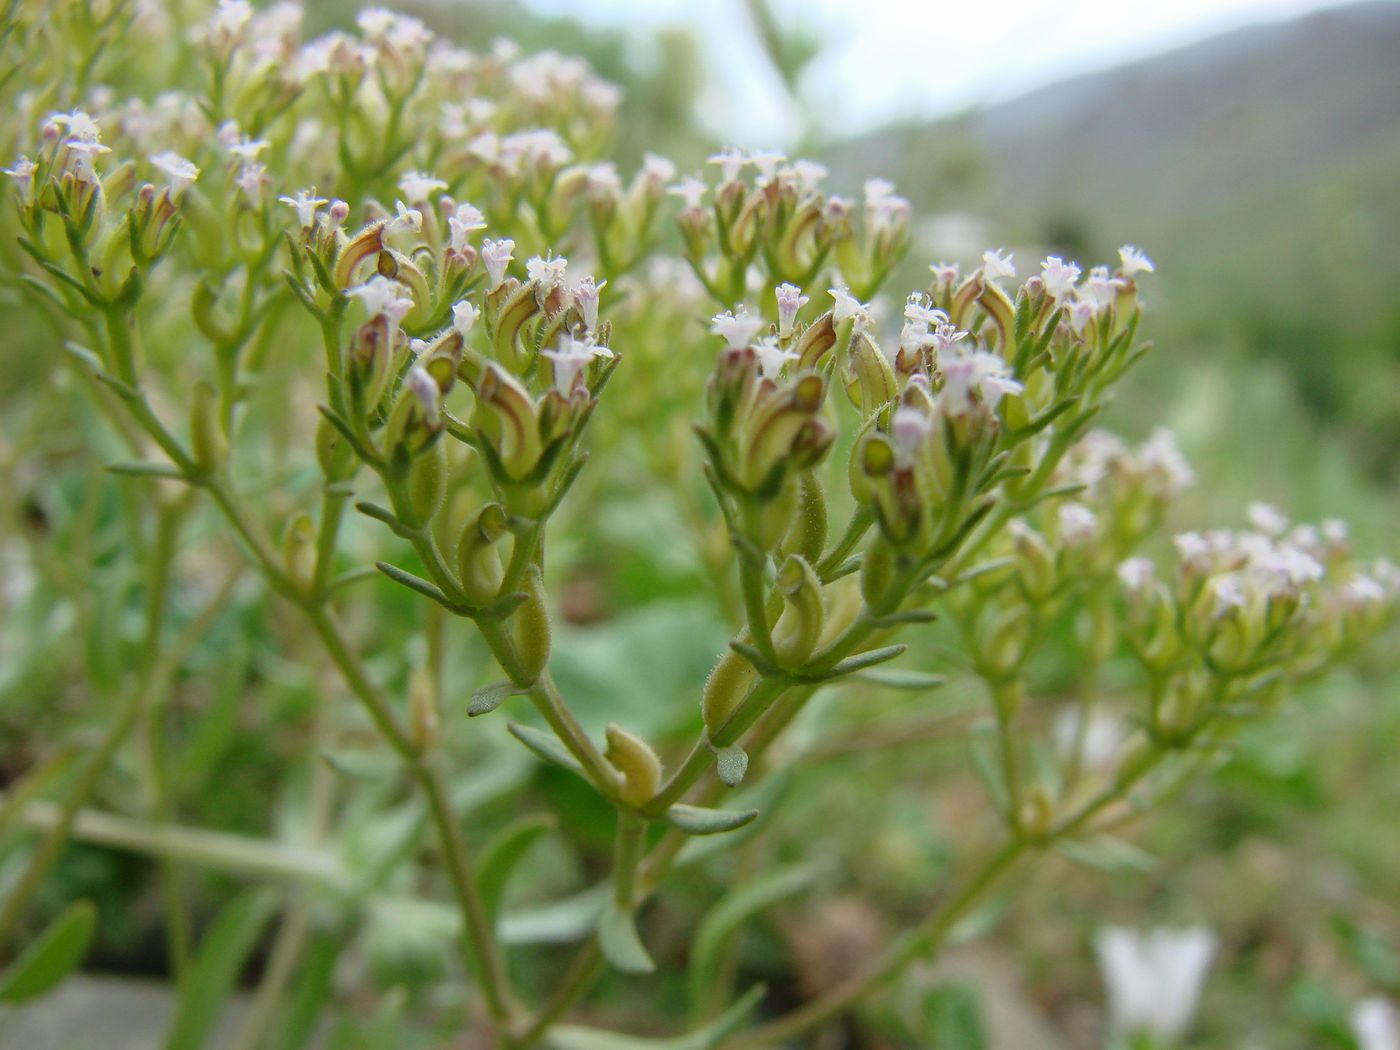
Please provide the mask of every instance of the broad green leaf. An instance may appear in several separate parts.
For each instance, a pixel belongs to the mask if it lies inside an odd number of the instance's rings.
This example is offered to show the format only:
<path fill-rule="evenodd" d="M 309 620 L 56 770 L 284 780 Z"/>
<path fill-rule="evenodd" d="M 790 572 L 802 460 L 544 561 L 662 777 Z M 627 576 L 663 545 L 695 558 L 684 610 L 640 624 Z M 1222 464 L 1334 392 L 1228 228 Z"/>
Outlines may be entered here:
<path fill-rule="evenodd" d="M 506 886 L 512 872 L 534 843 L 543 835 L 557 827 L 557 821 L 549 815 L 535 815 L 521 818 L 500 831 L 489 841 L 483 850 L 477 872 L 477 880 L 482 900 L 492 920 L 498 915 Z"/>
<path fill-rule="evenodd" d="M 636 931 L 634 914 L 618 907 L 615 902 L 609 900 L 598 920 L 597 934 L 599 947 L 606 959 L 619 971 L 629 974 L 649 974 L 655 969 L 655 965 Z"/>
<path fill-rule="evenodd" d="M 716 990 L 725 945 L 733 935 L 756 915 L 781 900 L 801 892 L 814 882 L 820 870 L 816 865 L 804 864 L 777 868 L 739 885 L 711 908 L 697 928 L 692 941 L 688 975 L 689 997 L 693 1013 L 700 1016 L 707 1012 L 710 1005 L 708 999 Z"/>
<path fill-rule="evenodd" d="M 0 976 L 0 1002 L 18 1003 L 42 996 L 58 984 L 81 963 L 86 954 L 95 931 L 98 912 L 93 902 L 82 900 L 73 903 L 34 940 Z"/>
<path fill-rule="evenodd" d="M 277 897 L 265 890 L 249 890 L 226 905 L 202 938 L 192 965 L 181 984 L 175 1011 L 165 1041 L 166 1050 L 197 1050 L 208 1039 L 228 998 L 234 989 L 248 957 L 276 910 Z"/>
<path fill-rule="evenodd" d="M 578 1026 L 556 1026 L 547 1037 L 548 1045 L 554 1050 L 713 1050 L 729 1037 L 742 1029 L 765 993 L 764 985 L 756 985 L 715 1020 L 683 1036 L 650 1039 L 631 1037 L 608 1031 Z"/>

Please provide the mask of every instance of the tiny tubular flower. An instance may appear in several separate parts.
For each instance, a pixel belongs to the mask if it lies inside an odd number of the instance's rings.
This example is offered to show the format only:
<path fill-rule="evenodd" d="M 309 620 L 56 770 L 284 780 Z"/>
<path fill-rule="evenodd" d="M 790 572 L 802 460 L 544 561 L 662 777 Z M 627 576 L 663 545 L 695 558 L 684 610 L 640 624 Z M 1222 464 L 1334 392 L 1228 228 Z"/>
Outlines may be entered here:
<path fill-rule="evenodd" d="M 392 329 L 396 329 L 399 323 L 415 304 L 407 295 L 408 289 L 399 283 L 376 273 L 366 283 L 346 290 L 346 294 L 360 299 L 371 318 L 383 314 L 389 321 Z"/>
<path fill-rule="evenodd" d="M 482 242 L 481 255 L 488 277 L 488 291 L 494 291 L 502 284 L 508 267 L 513 258 L 515 243 L 510 237 L 495 240 L 487 239 Z"/>
<path fill-rule="evenodd" d="M 668 157 L 647 151 L 644 155 L 641 173 L 643 178 L 658 188 L 670 183 L 676 176 L 677 172 L 676 164 Z"/>
<path fill-rule="evenodd" d="M 423 216 L 420 210 L 408 206 L 401 200 L 397 200 L 396 205 L 396 214 L 389 224 L 389 229 L 417 232 L 422 229 Z"/>
<path fill-rule="evenodd" d="M 553 367 L 555 390 L 563 397 L 569 397 L 583 371 L 596 359 L 613 357 L 612 351 L 589 340 L 579 340 L 566 334 L 561 336 L 558 347 L 542 351 L 542 355 L 550 361 Z"/>
<path fill-rule="evenodd" d="M 1079 502 L 1070 501 L 1058 505 L 1057 516 L 1060 534 L 1064 541 L 1072 546 L 1082 546 L 1092 542 L 1097 538 L 1098 517 L 1091 509 Z"/>
<path fill-rule="evenodd" d="M 1130 280 L 1139 272 L 1155 272 L 1155 267 L 1151 259 L 1139 249 L 1130 245 L 1124 245 L 1119 251 L 1121 273 Z"/>
<path fill-rule="evenodd" d="M 785 337 L 792 333 L 798 313 L 809 301 L 809 297 L 803 295 L 801 288 L 789 283 L 783 283 L 775 289 L 778 311 L 778 328 L 780 336 Z"/>
<path fill-rule="evenodd" d="M 857 330 L 870 326 L 871 318 L 868 305 L 860 303 L 844 285 L 829 289 L 829 293 L 834 300 L 833 319 L 838 325 L 848 319 L 854 319 Z"/>
<path fill-rule="evenodd" d="M 1072 262 L 1066 263 L 1060 256 L 1049 256 L 1041 264 L 1042 278 L 1047 292 L 1058 301 L 1072 294 L 1081 274 L 1080 266 Z"/>
<path fill-rule="evenodd" d="M 315 187 L 310 187 L 296 192 L 295 197 L 279 196 L 279 201 L 293 208 L 296 214 L 298 226 L 303 230 L 310 229 L 316 222 L 316 211 L 328 203 L 327 199 L 315 197 Z"/>
<path fill-rule="evenodd" d="M 713 317 L 710 332 L 725 339 L 727 348 L 732 349 L 742 349 L 751 346 L 763 324 L 762 317 L 750 316 L 741 306 L 737 312 L 726 311 Z"/>
<path fill-rule="evenodd" d="M 1155 582 L 1156 566 L 1150 559 L 1138 555 L 1124 560 L 1116 567 L 1116 574 L 1123 587 L 1131 594 L 1141 594 Z"/>
<path fill-rule="evenodd" d="M 430 174 L 419 171 L 409 171 L 400 178 L 397 186 L 406 199 L 412 204 L 427 203 L 434 193 L 446 191 L 448 185 L 445 181 Z"/>
<path fill-rule="evenodd" d="M 178 198 L 185 190 L 195 182 L 201 171 L 189 160 L 173 152 L 167 151 L 150 156 L 150 162 L 169 178 L 172 197 Z"/>
<path fill-rule="evenodd" d="M 585 327 L 591 331 L 597 326 L 601 290 L 609 282 L 596 283 L 592 276 L 585 276 L 572 289 L 573 300 L 583 316 Z"/>
<path fill-rule="evenodd" d="M 988 250 L 983 253 L 983 258 L 982 272 L 986 280 L 995 281 L 1001 278 L 1013 278 L 1017 275 L 1014 263 L 1014 255 L 1010 254 L 1003 255 L 1001 250 Z"/>
<path fill-rule="evenodd" d="M 419 402 L 423 412 L 425 420 L 430 427 L 437 427 L 440 421 L 441 390 L 438 384 L 425 368 L 416 365 L 410 370 L 406 380 L 406 387 Z"/>
<path fill-rule="evenodd" d="M 473 205 L 465 202 L 457 205 L 452 214 L 447 217 L 450 234 L 450 249 L 460 253 L 466 248 L 473 233 L 486 228 L 487 224 L 483 213 Z"/>
<path fill-rule="evenodd" d="M 764 187 L 775 178 L 779 166 L 787 159 L 785 155 L 779 151 L 771 149 L 754 151 L 748 154 L 747 162 L 753 165 L 757 172 L 757 184 Z"/>
<path fill-rule="evenodd" d="M 761 376 L 774 380 L 779 376 L 784 365 L 789 361 L 798 360 L 801 355 L 792 349 L 785 350 L 779 347 L 776 340 L 766 336 L 754 344 Z"/>
<path fill-rule="evenodd" d="M 727 184 L 737 180 L 740 172 L 750 161 L 750 157 L 737 147 L 730 146 L 715 154 L 708 156 L 707 162 L 719 166 L 721 174 L 721 184 Z"/>
<path fill-rule="evenodd" d="M 526 264 L 527 273 L 530 280 L 537 282 L 543 291 L 547 293 L 564 285 L 568 260 L 562 256 L 540 257 L 536 256 L 529 259 Z"/>
<path fill-rule="evenodd" d="M 1252 527 L 1272 537 L 1282 536 L 1289 528 L 1289 520 L 1276 506 L 1260 501 L 1254 501 L 1247 506 L 1247 518 Z"/>
<path fill-rule="evenodd" d="M 453 326 L 457 332 L 465 338 L 476 324 L 480 317 L 481 311 L 468 300 L 464 300 L 452 306 Z"/>
<path fill-rule="evenodd" d="M 669 187 L 667 192 L 671 195 L 680 198 L 685 209 L 699 209 L 703 207 L 703 201 L 708 189 L 704 181 L 692 174 L 683 178 L 680 182 Z"/>

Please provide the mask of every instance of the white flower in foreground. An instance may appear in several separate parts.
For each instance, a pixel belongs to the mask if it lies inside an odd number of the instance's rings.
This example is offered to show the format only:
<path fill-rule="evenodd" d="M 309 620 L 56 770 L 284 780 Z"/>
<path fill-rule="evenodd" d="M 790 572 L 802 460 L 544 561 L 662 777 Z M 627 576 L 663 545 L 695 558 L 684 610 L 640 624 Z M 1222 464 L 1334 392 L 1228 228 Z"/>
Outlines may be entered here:
<path fill-rule="evenodd" d="M 481 255 L 488 277 L 488 291 L 493 291 L 502 285 L 508 265 L 512 261 L 515 242 L 508 237 L 495 240 L 487 239 L 482 242 Z"/>
<path fill-rule="evenodd" d="M 1014 264 L 1014 255 L 1010 254 L 1003 256 L 999 250 L 989 250 L 983 253 L 983 262 L 982 271 L 986 280 L 994 281 L 1004 277 L 1013 278 L 1017 275 Z"/>
<path fill-rule="evenodd" d="M 595 344 L 588 340 L 579 340 L 567 335 L 562 335 L 558 348 L 542 351 L 542 355 L 550 361 L 553 367 L 555 389 L 562 396 L 567 398 L 571 394 L 577 379 L 592 361 L 598 358 L 610 358 L 614 355 L 609 348 Z"/>
<path fill-rule="evenodd" d="M 758 361 L 760 373 L 765 378 L 776 379 L 787 362 L 799 359 L 800 355 L 796 351 L 780 349 L 775 339 L 770 338 L 762 338 L 754 346 Z"/>
<path fill-rule="evenodd" d="M 304 230 L 309 229 L 315 224 L 315 212 L 328 203 L 326 199 L 315 197 L 315 187 L 310 187 L 296 193 L 295 197 L 280 196 L 279 201 L 293 208 L 296 214 L 299 227 Z"/>
<path fill-rule="evenodd" d="M 546 294 L 561 286 L 565 283 L 568 260 L 564 256 L 544 258 L 536 256 L 529 259 L 526 264 L 527 274 L 530 280 L 537 282 Z"/>
<path fill-rule="evenodd" d="M 868 305 L 860 303 L 845 286 L 828 289 L 834 301 L 833 312 L 833 319 L 838 325 L 849 318 L 854 320 L 857 329 L 866 327 L 872 322 Z"/>
<path fill-rule="evenodd" d="M 166 151 L 149 157 L 151 163 L 169 178 L 172 197 L 178 197 L 199 178 L 200 170 L 190 160 L 172 152 Z"/>
<path fill-rule="evenodd" d="M 461 252 L 465 250 L 473 233 L 486 228 L 487 223 L 482 212 L 474 206 L 465 202 L 456 206 L 454 212 L 447 218 L 450 234 L 450 246 L 454 251 Z"/>
<path fill-rule="evenodd" d="M 414 307 L 414 301 L 407 294 L 408 290 L 398 282 L 376 274 L 365 283 L 347 290 L 346 294 L 360 299 L 371 318 L 383 315 L 388 318 L 391 328 L 396 328 L 401 319 Z"/>
<path fill-rule="evenodd" d="M 1118 565 L 1116 572 L 1119 581 L 1126 590 L 1134 594 L 1141 593 L 1151 585 L 1155 578 L 1155 564 L 1148 558 L 1136 556 L 1125 560 Z"/>
<path fill-rule="evenodd" d="M 414 232 L 421 231 L 423 219 L 421 211 L 405 204 L 402 200 L 397 200 L 396 205 L 396 216 L 390 220 L 389 228 L 396 230 L 408 230 Z"/>
<path fill-rule="evenodd" d="M 1359 1045 L 1359 1050 L 1400 1050 L 1400 1009 L 1384 998 L 1377 996 L 1368 998 L 1358 1003 L 1352 1013 L 1351 1023 Z"/>
<path fill-rule="evenodd" d="M 692 175 L 685 177 L 678 183 L 669 187 L 667 192 L 671 195 L 680 198 L 685 209 L 699 209 L 703 207 L 703 200 L 707 187 L 704 181 Z"/>
<path fill-rule="evenodd" d="M 791 283 L 785 283 L 774 289 L 778 310 L 779 334 L 785 336 L 791 334 L 798 313 L 809 301 L 809 297 L 803 295 L 801 289 Z"/>
<path fill-rule="evenodd" d="M 464 300 L 452 306 L 453 326 L 459 334 L 465 338 L 479 320 L 481 311 L 468 300 Z"/>
<path fill-rule="evenodd" d="M 1072 293 L 1081 273 L 1080 267 L 1072 262 L 1065 262 L 1060 256 L 1049 256 L 1041 263 L 1042 279 L 1048 293 L 1058 301 Z"/>
<path fill-rule="evenodd" d="M 1130 245 L 1125 245 L 1118 250 L 1121 263 L 1120 269 L 1123 275 L 1131 279 L 1137 272 L 1155 272 L 1155 267 L 1150 258 L 1140 250 Z"/>
<path fill-rule="evenodd" d="M 597 284 L 593 276 L 584 276 L 572 290 L 573 300 L 583 317 L 585 327 L 591 331 L 596 328 L 598 321 L 598 312 L 602 288 L 608 284 L 607 280 Z"/>
<path fill-rule="evenodd" d="M 1095 948 L 1108 993 L 1111 1024 L 1116 1033 L 1144 1033 L 1168 1042 L 1180 1040 L 1192 1025 L 1206 976 L 1217 947 L 1217 937 L 1204 926 L 1177 929 L 1161 928 L 1145 932 L 1118 927 L 1106 927 L 1095 936 Z"/>
<path fill-rule="evenodd" d="M 749 163 L 750 159 L 742 150 L 731 146 L 707 158 L 708 163 L 714 164 L 720 167 L 721 173 L 721 183 L 725 184 L 736 181 L 741 170 Z"/>
<path fill-rule="evenodd" d="M 441 391 L 437 383 L 422 366 L 413 366 L 406 379 L 406 387 L 419 402 L 429 426 L 435 426 L 440 422 Z"/>
<path fill-rule="evenodd" d="M 750 316 L 742 307 L 736 312 L 727 311 L 713 317 L 710 330 L 714 334 L 723 337 L 728 349 L 743 349 L 753 344 L 758 332 L 763 326 L 762 317 Z"/>

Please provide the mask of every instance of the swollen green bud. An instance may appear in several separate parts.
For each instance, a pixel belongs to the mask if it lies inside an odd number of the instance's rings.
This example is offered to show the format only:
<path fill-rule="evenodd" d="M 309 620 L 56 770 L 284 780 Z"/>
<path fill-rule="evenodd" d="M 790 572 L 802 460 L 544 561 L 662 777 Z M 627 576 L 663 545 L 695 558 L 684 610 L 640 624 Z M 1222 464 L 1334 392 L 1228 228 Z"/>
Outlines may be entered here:
<path fill-rule="evenodd" d="M 778 572 L 777 588 L 784 598 L 784 608 L 773 630 L 773 647 L 779 664 L 786 667 L 800 666 L 814 651 L 821 635 L 825 612 L 821 584 L 810 564 L 799 555 L 789 555 Z"/>
<path fill-rule="evenodd" d="M 798 501 L 797 510 L 784 542 L 785 549 L 804 558 L 810 562 L 818 562 L 826 544 L 828 525 L 827 507 L 824 482 L 814 471 L 804 471 L 798 478 Z"/>
<path fill-rule="evenodd" d="M 405 523 L 415 526 L 431 520 L 441 508 L 445 497 L 448 469 L 446 451 L 444 443 L 438 440 L 414 458 L 409 469 L 407 484 L 407 492 L 414 520 Z"/>
<path fill-rule="evenodd" d="M 228 451 L 227 441 L 221 427 L 217 393 L 208 381 L 200 381 L 195 385 L 192 399 L 190 420 L 191 450 L 194 461 L 199 468 L 206 473 L 218 469 L 226 459 Z"/>
<path fill-rule="evenodd" d="M 516 646 L 527 682 L 533 682 L 545 668 L 549 658 L 551 647 L 551 625 L 540 571 L 537 566 L 532 566 L 525 576 L 523 589 L 528 596 L 515 614 L 514 631 Z"/>
<path fill-rule="evenodd" d="M 893 369 L 884 353 L 867 332 L 863 331 L 855 335 L 849 353 L 849 376 L 847 384 L 847 393 L 852 403 L 868 418 L 880 408 L 899 396 L 899 387 Z"/>
<path fill-rule="evenodd" d="M 860 584 L 862 597 L 870 608 L 879 608 L 894 579 L 895 573 L 895 553 L 889 542 L 881 534 L 875 534 L 868 543 L 862 559 Z"/>
<path fill-rule="evenodd" d="M 458 547 L 458 568 L 461 587 L 469 601 L 478 605 L 483 605 L 496 598 L 504 576 L 504 572 L 497 542 L 505 535 L 507 528 L 506 516 L 499 504 L 491 503 L 486 505 L 471 519 L 463 530 Z"/>
<path fill-rule="evenodd" d="M 347 478 L 354 473 L 356 462 L 355 453 L 343 435 L 327 419 L 321 418 L 316 433 L 316 450 L 318 462 L 325 478 L 329 481 L 339 481 Z"/>
<path fill-rule="evenodd" d="M 706 681 L 702 696 L 702 716 L 707 729 L 711 734 L 716 733 L 745 697 L 758 678 L 757 672 L 748 660 L 732 649 L 727 649 L 710 673 Z"/>
<path fill-rule="evenodd" d="M 622 776 L 621 797 L 633 806 L 640 806 L 650 801 L 657 793 L 661 787 L 662 768 L 659 758 L 644 740 L 627 732 L 613 722 L 606 727 L 606 745 L 605 758 Z"/>
<path fill-rule="evenodd" d="M 316 543 L 317 539 L 316 527 L 310 515 L 304 511 L 296 513 L 288 522 L 283 537 L 283 552 L 285 569 L 294 582 L 304 589 L 308 589 L 313 585 L 317 559 Z"/>

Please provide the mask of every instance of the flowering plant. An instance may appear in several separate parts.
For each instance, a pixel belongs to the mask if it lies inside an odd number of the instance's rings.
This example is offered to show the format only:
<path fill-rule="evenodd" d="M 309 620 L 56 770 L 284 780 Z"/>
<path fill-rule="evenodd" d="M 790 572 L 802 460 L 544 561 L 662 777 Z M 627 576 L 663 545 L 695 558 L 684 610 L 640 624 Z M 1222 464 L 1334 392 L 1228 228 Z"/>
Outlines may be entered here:
<path fill-rule="evenodd" d="M 226 0 L 190 19 L 184 5 L 24 2 L 5 8 L 6 118 L 15 217 L 0 249 L 25 336 L 8 344 L 33 372 L 59 375 L 83 458 L 102 463 L 125 538 L 108 548 L 77 532 L 32 537 L 36 561 L 84 554 L 69 585 L 91 616 L 82 682 L 112 705 L 95 747 L 40 756 L 0 812 L 22 826 L 0 906 L 0 945 L 14 945 L 65 841 L 81 836 L 155 854 L 162 863 L 169 959 L 183 989 L 171 1045 L 196 1046 L 209 1029 L 208 996 L 281 911 L 241 1045 L 299 1045 L 348 985 L 377 944 L 455 936 L 463 981 L 428 981 L 445 1022 L 500 1046 L 788 1046 L 850 1011 L 948 941 L 1015 869 L 1052 850 L 1101 864 L 1124 824 L 1220 760 L 1238 730 L 1350 656 L 1394 616 L 1400 571 L 1355 557 L 1341 522 L 1293 526 L 1273 507 L 1253 506 L 1248 529 L 1181 533 L 1169 558 L 1160 533 L 1191 470 L 1165 430 L 1134 447 L 1093 427 L 1117 383 L 1144 356 L 1140 289 L 1154 265 L 1135 247 L 1091 271 L 1052 256 L 1020 284 L 1012 257 L 990 250 L 971 272 L 939 263 L 890 325 L 877 298 L 909 247 L 910 205 L 877 177 L 857 202 L 825 192 L 821 165 L 768 152 L 720 151 L 701 177 L 651 155 L 631 174 L 604 159 L 619 97 L 576 59 L 451 47 L 411 16 L 366 9 L 357 28 L 301 42 L 299 9 Z M 794 732 L 820 695 L 843 705 L 882 689 L 928 694 L 954 666 L 990 700 L 966 741 L 995 818 L 969 836 L 969 856 L 916 920 L 862 967 L 784 1011 L 757 988 L 732 998 L 727 955 L 737 924 L 814 877 L 794 868 L 704 921 L 686 964 L 695 1027 L 652 1043 L 568 1022 L 608 969 L 642 980 L 688 954 L 650 936 L 646 911 L 689 870 L 711 869 L 782 821 Z M 569 698 L 556 665 L 562 587 L 619 515 L 656 495 L 671 526 L 652 543 L 693 549 L 732 635 L 684 701 L 637 724 L 607 723 Z M 233 708 L 170 703 L 250 607 L 279 624 L 288 657 L 337 673 L 312 687 L 290 749 L 295 820 L 272 839 L 188 827 L 176 755 L 215 735 Z M 604 812 L 611 825 L 607 876 L 552 911 L 548 932 L 502 904 L 528 850 L 547 838 L 560 857 L 590 856 Z M 524 800 L 536 769 L 500 757 L 513 747 L 587 785 L 587 804 L 510 823 L 481 794 Z M 237 897 L 198 944 L 191 929 L 190 869 L 205 866 L 298 890 Z M 76 904 L 13 965 L 41 985 L 56 943 L 77 940 L 92 918 Z M 523 988 L 511 957 L 542 941 L 579 943 L 547 988 Z M 1073 666 L 1074 702 L 1037 694 L 1036 662 L 1051 645 Z M 94 808 L 131 754 L 137 788 Z M 934 630 L 959 647 L 957 664 L 929 658 Z M 131 99 L 101 85 L 107 79 L 140 86 Z M 481 786 L 499 758 L 506 786 Z"/>

